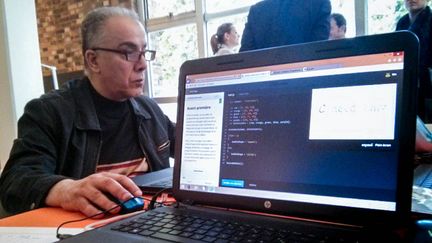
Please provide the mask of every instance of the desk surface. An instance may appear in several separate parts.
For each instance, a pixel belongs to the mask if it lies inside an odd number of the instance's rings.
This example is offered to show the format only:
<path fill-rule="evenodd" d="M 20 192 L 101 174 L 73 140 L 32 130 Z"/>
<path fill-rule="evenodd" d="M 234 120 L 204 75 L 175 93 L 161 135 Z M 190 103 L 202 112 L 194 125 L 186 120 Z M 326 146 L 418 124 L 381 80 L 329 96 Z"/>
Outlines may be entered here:
<path fill-rule="evenodd" d="M 75 212 L 67 211 L 60 208 L 48 207 L 32 210 L 27 212 L 12 216 L 6 218 L 0 219 L 0 227 L 58 227 L 62 223 L 66 221 L 84 218 L 86 216 L 79 212 Z M 83 221 L 68 224 L 64 227 L 71 228 L 83 228 L 87 225 L 102 219 L 87 219 Z"/>
<path fill-rule="evenodd" d="M 77 220 L 87 217 L 79 212 L 67 211 L 61 208 L 51 207 L 47 207 L 45 208 L 41 208 L 15 215 L 1 219 L 0 220 L 0 227 L 58 227 L 61 223 L 72 220 Z M 88 225 L 98 221 L 105 220 L 112 217 L 117 215 L 113 215 L 98 219 L 88 219 L 78 222 L 71 223 L 64 226 L 66 228 L 83 228 Z M 158 198 L 158 202 L 174 202 L 175 199 L 166 195 L 167 194 L 163 194 Z M 145 195 L 144 198 L 146 198 L 145 207 L 146 209 L 148 206 L 148 202 L 151 198 L 151 195 Z"/>

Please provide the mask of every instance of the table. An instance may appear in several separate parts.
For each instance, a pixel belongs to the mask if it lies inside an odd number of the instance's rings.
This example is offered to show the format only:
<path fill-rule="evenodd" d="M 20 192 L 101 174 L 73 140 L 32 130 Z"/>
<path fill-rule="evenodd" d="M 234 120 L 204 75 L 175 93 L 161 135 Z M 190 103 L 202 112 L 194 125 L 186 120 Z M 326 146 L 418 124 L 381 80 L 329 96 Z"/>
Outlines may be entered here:
<path fill-rule="evenodd" d="M 65 211 L 64 209 L 52 207 L 42 208 L 33 210 L 5 218 L 0 219 L 0 242 L 17 243 L 41 243 L 58 241 L 56 234 L 57 227 L 62 223 L 66 221 L 84 218 L 86 216 L 78 212 Z M 85 220 L 68 224 L 61 228 L 60 233 L 65 234 L 70 234 L 74 235 L 83 231 L 85 226 L 96 222 L 102 219 L 87 219 Z"/>
<path fill-rule="evenodd" d="M 33 210 L 12 216 L 6 218 L 0 219 L 0 227 L 56 227 L 65 221 L 79 219 L 86 217 L 82 213 L 78 212 L 67 211 L 61 208 L 47 207 Z M 65 225 L 69 228 L 83 228 L 87 225 L 101 220 L 102 219 L 86 219 L 86 220 Z"/>
<path fill-rule="evenodd" d="M 38 243 L 53 242 L 58 240 L 56 237 L 56 230 L 59 225 L 66 221 L 82 219 L 86 217 L 83 213 L 77 212 L 67 211 L 61 208 L 53 207 L 46 207 L 28 211 L 23 213 L 0 219 L 0 242 L 17 243 Z M 99 219 L 86 219 L 79 222 L 69 223 L 65 225 L 60 229 L 59 233 L 64 234 L 77 234 L 81 232 L 90 225 L 101 223 L 111 220 L 117 219 L 117 215 L 109 215 Z M 165 202 L 175 202 L 175 199 L 166 195 L 168 194 L 162 194 L 157 201 L 163 200 Z M 145 209 L 148 205 L 152 195 L 145 195 Z"/>

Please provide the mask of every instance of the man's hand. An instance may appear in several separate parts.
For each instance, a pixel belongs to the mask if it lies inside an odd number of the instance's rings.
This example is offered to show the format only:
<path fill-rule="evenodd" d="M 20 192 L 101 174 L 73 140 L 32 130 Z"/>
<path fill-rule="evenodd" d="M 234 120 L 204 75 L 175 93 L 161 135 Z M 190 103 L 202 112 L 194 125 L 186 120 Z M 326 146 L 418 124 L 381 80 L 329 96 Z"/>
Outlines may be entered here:
<path fill-rule="evenodd" d="M 61 207 L 67 210 L 74 211 L 79 211 L 88 216 L 94 215 L 102 211 L 99 209 L 107 210 L 117 206 L 114 202 L 107 198 L 106 194 L 108 193 L 121 201 L 125 201 L 135 196 L 136 197 L 142 196 L 142 192 L 131 179 L 123 175 L 106 172 L 93 174 L 80 180 L 64 179 L 53 186 L 49 192 L 45 202 L 46 205 L 51 206 Z M 110 211 L 112 213 L 118 213 L 120 210 L 120 206 L 114 210 Z"/>

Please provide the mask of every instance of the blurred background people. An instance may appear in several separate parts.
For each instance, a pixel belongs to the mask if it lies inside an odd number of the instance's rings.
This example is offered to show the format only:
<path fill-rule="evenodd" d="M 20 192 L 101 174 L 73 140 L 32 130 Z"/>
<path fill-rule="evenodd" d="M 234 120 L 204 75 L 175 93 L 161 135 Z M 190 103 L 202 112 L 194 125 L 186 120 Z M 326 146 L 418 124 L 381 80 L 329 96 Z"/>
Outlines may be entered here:
<path fill-rule="evenodd" d="M 330 34 L 329 38 L 330 40 L 337 39 L 341 39 L 345 38 L 346 30 L 347 30 L 346 25 L 347 25 L 345 17 L 341 14 L 337 13 L 333 13 L 330 17 Z"/>
<path fill-rule="evenodd" d="M 417 103 L 418 110 L 418 114 L 425 123 L 432 123 L 432 88 L 430 74 L 430 69 L 432 66 L 431 37 L 432 17 L 431 9 L 427 6 L 428 0 L 404 0 L 406 9 L 408 10 L 408 14 L 404 15 L 397 23 L 396 30 L 408 30 L 416 34 L 419 39 L 420 43 L 419 77 L 418 105 Z"/>
<path fill-rule="evenodd" d="M 239 44 L 239 38 L 240 36 L 235 28 L 232 23 L 225 23 L 221 25 L 217 28 L 217 33 L 212 36 L 210 42 L 211 40 L 211 45 L 213 53 L 216 56 L 236 53 L 236 49 L 235 49 Z"/>
<path fill-rule="evenodd" d="M 294 0 L 265 0 L 251 6 L 248 17 L 242 37 L 240 52 L 245 51 L 271 47 L 285 45 L 316 41 L 321 40 L 325 40 L 329 39 L 331 4 L 329 0 L 304 0 L 300 1 Z"/>

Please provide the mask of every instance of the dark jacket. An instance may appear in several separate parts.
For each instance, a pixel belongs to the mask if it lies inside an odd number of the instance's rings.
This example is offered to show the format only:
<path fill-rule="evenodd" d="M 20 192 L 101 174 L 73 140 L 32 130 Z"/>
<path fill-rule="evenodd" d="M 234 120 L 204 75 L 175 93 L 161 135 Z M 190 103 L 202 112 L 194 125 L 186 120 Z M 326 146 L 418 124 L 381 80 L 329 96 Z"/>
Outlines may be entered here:
<path fill-rule="evenodd" d="M 419 66 L 419 82 L 420 80 L 418 96 L 418 114 L 424 121 L 429 123 L 432 122 L 432 110 L 430 110 L 432 105 L 427 103 L 432 102 L 430 99 L 432 98 L 432 87 L 429 68 L 432 68 L 432 35 L 431 37 L 432 29 L 432 10 L 427 6 L 423 11 L 419 13 L 415 21 L 411 25 L 410 21 L 409 14 L 404 15 L 397 23 L 396 30 L 408 30 L 416 34 L 420 43 Z"/>
<path fill-rule="evenodd" d="M 99 157 L 101 146 L 101 130 L 90 92 L 90 84 L 87 78 L 69 82 L 65 88 L 60 90 L 51 92 L 31 101 L 26 105 L 24 113 L 18 123 L 18 137 L 14 142 L 9 159 L 0 178 L 0 199 L 5 210 L 11 213 L 16 213 L 44 206 L 44 201 L 51 187 L 59 181 L 66 178 L 80 179 L 94 173 Z M 169 157 L 174 155 L 174 125 L 163 113 L 156 103 L 147 97 L 142 96 L 129 99 L 135 113 L 138 137 L 140 145 L 149 163 L 150 170 L 158 170 L 169 167 Z"/>
<path fill-rule="evenodd" d="M 397 23 L 396 30 L 409 30 L 417 35 L 419 39 L 420 45 L 420 66 L 431 67 L 432 65 L 432 40 L 431 36 L 432 20 L 432 13 L 430 8 L 427 6 L 423 11 L 419 13 L 416 19 L 413 24 L 410 23 L 409 14 L 404 15 Z"/>
<path fill-rule="evenodd" d="M 245 28 L 243 32 L 240 51 L 245 51 L 265 48 L 284 45 L 294 44 L 328 39 L 330 30 L 330 22 L 331 4 L 329 0 L 265 0 L 251 6 Z"/>

